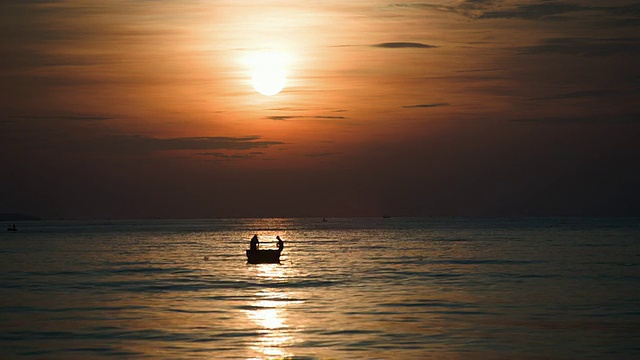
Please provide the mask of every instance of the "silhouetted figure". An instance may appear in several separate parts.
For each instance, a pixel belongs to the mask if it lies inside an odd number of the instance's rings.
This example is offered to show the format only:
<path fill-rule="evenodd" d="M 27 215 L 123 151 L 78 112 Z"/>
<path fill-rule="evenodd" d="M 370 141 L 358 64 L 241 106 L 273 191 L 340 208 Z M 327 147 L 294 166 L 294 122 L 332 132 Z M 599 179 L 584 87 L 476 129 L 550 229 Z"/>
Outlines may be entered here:
<path fill-rule="evenodd" d="M 278 236 L 276 236 L 277 241 L 278 239 L 277 246 L 278 250 L 281 251 L 283 250 L 284 246 L 283 240 Z"/>
<path fill-rule="evenodd" d="M 17 229 L 14 223 L 12 226 L 12 227 L 7 228 L 8 231 L 17 231 Z"/>
<path fill-rule="evenodd" d="M 250 250 L 258 250 L 259 245 L 259 241 L 257 235 L 257 234 L 253 236 L 250 243 Z"/>

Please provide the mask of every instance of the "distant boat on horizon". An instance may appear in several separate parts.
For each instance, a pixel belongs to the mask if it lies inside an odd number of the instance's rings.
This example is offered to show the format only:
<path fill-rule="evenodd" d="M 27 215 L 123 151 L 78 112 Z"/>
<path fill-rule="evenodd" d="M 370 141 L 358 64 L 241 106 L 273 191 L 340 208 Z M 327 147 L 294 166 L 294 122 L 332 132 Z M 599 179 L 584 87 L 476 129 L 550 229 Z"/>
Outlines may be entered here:
<path fill-rule="evenodd" d="M 386 219 L 389 218 L 391 218 L 391 216 L 387 215 L 383 215 L 382 217 Z"/>
<path fill-rule="evenodd" d="M 7 231 L 13 231 L 13 232 L 17 231 L 17 229 L 14 223 L 11 228 L 10 226 L 9 228 L 8 226 Z"/>

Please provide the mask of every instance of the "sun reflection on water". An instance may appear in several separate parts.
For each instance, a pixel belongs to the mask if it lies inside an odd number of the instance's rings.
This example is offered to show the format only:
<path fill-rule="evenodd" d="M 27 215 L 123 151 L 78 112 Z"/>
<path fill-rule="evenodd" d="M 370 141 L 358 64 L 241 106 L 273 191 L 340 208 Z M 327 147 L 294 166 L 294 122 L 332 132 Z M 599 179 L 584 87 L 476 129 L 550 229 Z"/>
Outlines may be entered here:
<path fill-rule="evenodd" d="M 295 299 L 294 293 L 289 291 L 278 291 L 266 288 L 257 291 L 252 302 L 247 308 L 246 312 L 247 316 L 255 325 L 261 335 L 250 349 L 262 356 L 249 359 L 273 359 L 290 357 L 294 355 L 287 351 L 287 347 L 291 346 L 296 340 L 287 318 L 287 307 L 292 304 L 303 302 Z M 285 267 L 277 264 L 262 264 L 254 267 L 256 271 L 255 276 L 262 281 L 274 282 L 278 283 L 291 276 Z"/>

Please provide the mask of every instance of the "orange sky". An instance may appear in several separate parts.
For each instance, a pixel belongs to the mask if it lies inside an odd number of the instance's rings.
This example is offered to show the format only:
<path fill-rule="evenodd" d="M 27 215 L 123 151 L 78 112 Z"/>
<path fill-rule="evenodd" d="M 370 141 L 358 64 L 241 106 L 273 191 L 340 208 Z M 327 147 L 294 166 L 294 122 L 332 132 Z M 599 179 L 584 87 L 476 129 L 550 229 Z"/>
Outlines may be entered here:
<path fill-rule="evenodd" d="M 8 1 L 0 4 L 0 99 L 3 163 L 16 167 L 0 181 L 3 189 L 15 195 L 6 198 L 0 212 L 25 212 L 48 217 L 157 217 L 378 215 L 386 212 L 410 215 L 568 214 L 638 214 L 638 191 L 628 193 L 637 184 L 638 133 L 638 57 L 640 50 L 638 5 L 631 1 L 437 1 L 415 2 L 367 1 L 106 1 Z M 282 92 L 269 98 L 254 91 L 247 58 L 265 49 L 289 56 L 287 85 Z M 254 203 L 262 210 L 245 210 L 236 203 Z M 587 177 L 586 185 L 575 187 L 574 182 Z M 277 204 L 278 209 L 265 209 L 262 203 Z M 163 204 L 176 211 L 158 211 Z"/>

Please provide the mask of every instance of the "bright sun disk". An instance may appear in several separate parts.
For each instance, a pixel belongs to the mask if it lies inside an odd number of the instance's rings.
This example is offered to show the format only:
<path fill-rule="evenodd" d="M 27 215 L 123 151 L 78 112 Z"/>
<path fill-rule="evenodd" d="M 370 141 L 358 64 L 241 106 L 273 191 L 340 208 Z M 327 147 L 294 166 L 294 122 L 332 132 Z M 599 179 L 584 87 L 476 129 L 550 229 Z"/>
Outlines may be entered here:
<path fill-rule="evenodd" d="M 267 96 L 275 95 L 282 91 L 286 84 L 286 69 L 287 59 L 283 54 L 276 52 L 264 52 L 253 55 L 250 60 L 251 65 L 253 69 L 251 82 L 255 90 L 261 94 Z"/>

